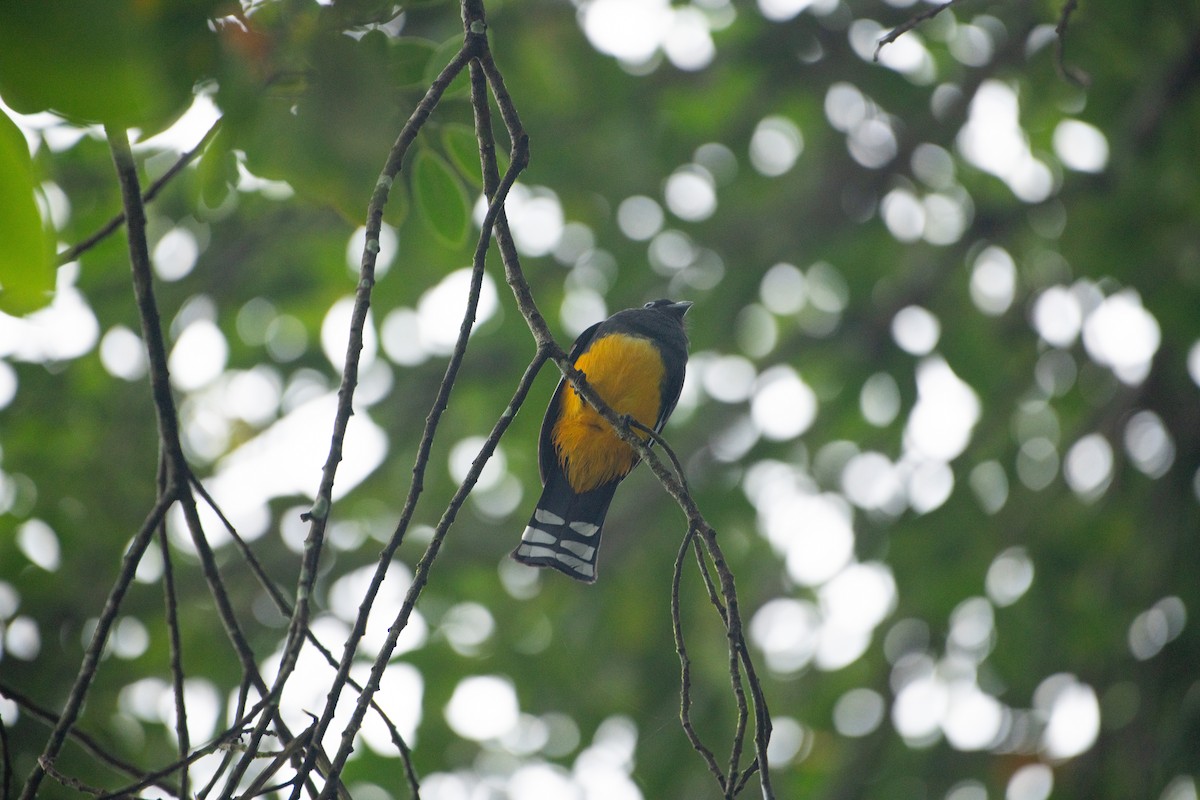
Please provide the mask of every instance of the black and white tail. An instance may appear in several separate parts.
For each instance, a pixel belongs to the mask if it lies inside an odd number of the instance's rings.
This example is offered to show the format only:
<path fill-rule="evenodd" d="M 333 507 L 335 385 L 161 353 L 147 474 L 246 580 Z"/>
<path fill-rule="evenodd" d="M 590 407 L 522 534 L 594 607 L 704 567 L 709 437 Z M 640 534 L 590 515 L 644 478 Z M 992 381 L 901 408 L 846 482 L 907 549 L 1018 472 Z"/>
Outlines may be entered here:
<path fill-rule="evenodd" d="M 517 547 L 512 554 L 513 559 L 529 565 L 554 568 L 575 579 L 589 583 L 596 581 L 596 561 L 604 519 L 617 484 L 613 482 L 581 494 L 572 491 L 566 478 L 561 472 L 555 472 L 550 478 Z"/>

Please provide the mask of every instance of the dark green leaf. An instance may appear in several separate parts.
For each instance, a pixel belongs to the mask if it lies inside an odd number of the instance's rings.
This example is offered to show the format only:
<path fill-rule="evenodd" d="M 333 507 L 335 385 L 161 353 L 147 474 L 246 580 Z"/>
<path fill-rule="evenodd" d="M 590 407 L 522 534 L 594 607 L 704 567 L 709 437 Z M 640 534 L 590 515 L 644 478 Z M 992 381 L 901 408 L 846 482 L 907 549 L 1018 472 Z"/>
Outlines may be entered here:
<path fill-rule="evenodd" d="M 461 175 L 477 187 L 481 186 L 480 173 L 480 161 L 478 141 L 473 129 L 467 125 L 455 124 L 447 124 L 442 131 L 442 144 L 449 159 L 459 171 Z"/>
<path fill-rule="evenodd" d="M 35 180 L 28 148 L 24 137 L 9 117 L 0 111 L 0 175 L 5 176 L 0 182 L 0 266 L 0 310 L 12 314 L 22 314 L 45 305 L 54 287 L 55 274 L 53 251 L 53 237 L 49 236 L 35 201 Z"/>
<path fill-rule="evenodd" d="M 34 3 L 5 3 L 0 31 L 0 92 L 10 106 L 24 113 L 51 110 L 76 120 L 141 128 L 145 134 L 163 128 L 190 105 L 194 84 L 206 76 L 215 48 L 215 38 L 208 26 L 209 3 L 143 3 L 130 0 L 100 4 L 89 0 L 48 0 Z"/>
<path fill-rule="evenodd" d="M 238 180 L 237 157 L 228 145 L 228 136 L 219 133 L 208 146 L 197 164 L 197 170 L 202 200 L 210 209 L 221 205 Z"/>
<path fill-rule="evenodd" d="M 461 181 L 447 162 L 431 150 L 422 147 L 414 158 L 412 182 L 416 208 L 427 225 L 445 244 L 456 247 L 463 243 L 467 233 L 470 214 L 470 208 L 468 196 Z"/>
<path fill-rule="evenodd" d="M 457 36 L 447 40 L 436 49 L 427 63 L 424 75 L 424 84 L 431 84 L 453 59 L 462 46 L 462 36 Z M 444 92 L 444 98 L 465 96 L 469 91 L 468 69 L 464 67 L 451 82 Z"/>
<path fill-rule="evenodd" d="M 438 47 L 433 41 L 412 37 L 403 37 L 392 42 L 390 47 L 391 71 L 397 87 L 424 86 L 426 72 Z"/>

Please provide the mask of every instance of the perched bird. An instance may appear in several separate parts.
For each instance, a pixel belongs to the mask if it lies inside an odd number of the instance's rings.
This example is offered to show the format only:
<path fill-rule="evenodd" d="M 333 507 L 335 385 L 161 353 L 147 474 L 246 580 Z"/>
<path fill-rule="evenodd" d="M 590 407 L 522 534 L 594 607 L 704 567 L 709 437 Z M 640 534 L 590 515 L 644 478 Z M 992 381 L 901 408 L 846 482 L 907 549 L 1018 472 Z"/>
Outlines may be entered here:
<path fill-rule="evenodd" d="M 559 382 L 543 420 L 539 443 L 539 468 L 544 491 L 512 557 L 525 564 L 553 568 L 588 584 L 596 580 L 596 560 L 603 522 L 617 486 L 639 462 L 635 450 L 619 438 L 608 422 L 563 379 Z M 692 303 L 658 299 L 641 308 L 624 310 L 586 329 L 574 343 L 568 357 L 574 366 L 585 374 L 588 383 L 617 414 L 629 416 L 658 433 L 677 404 L 684 379 L 689 346 L 682 319 Z"/>

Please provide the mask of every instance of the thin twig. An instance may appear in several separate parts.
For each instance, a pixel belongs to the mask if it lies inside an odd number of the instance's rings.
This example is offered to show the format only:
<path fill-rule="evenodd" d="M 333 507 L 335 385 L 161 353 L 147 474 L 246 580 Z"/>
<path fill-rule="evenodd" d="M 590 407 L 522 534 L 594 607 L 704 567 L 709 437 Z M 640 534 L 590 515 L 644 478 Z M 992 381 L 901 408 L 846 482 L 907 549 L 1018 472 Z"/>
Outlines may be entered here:
<path fill-rule="evenodd" d="M 3 752 L 3 765 L 4 774 L 2 794 L 4 800 L 10 800 L 12 788 L 12 768 L 11 755 L 7 733 L 7 729 L 4 722 L 3 717 L 0 717 L 0 746 Z"/>
<path fill-rule="evenodd" d="M 680 700 L 680 719 L 684 732 L 692 746 L 703 759 L 724 793 L 727 785 L 726 777 L 722 772 L 711 749 L 704 745 L 696 731 L 691 719 L 691 680 L 690 659 L 686 649 L 680 613 L 680 590 L 683 562 L 688 548 L 695 539 L 695 529 L 690 526 L 682 542 L 675 561 L 671 589 L 671 615 L 676 651 L 680 661 L 681 677 Z"/>
<path fill-rule="evenodd" d="M 732 800 L 736 795 L 735 791 L 738 777 L 749 714 L 741 673 L 740 662 L 741 642 L 731 642 L 729 649 L 729 675 L 735 698 L 736 708 L 736 720 L 729 761 L 729 784 L 726 788 L 728 800 Z"/>
<path fill-rule="evenodd" d="M 709 570 L 702 543 L 698 537 L 693 537 L 693 548 L 700 573 L 711 603 L 717 611 L 724 625 L 728 625 L 727 613 Z"/>
<path fill-rule="evenodd" d="M 1062 9 L 1055 30 L 1057 36 L 1056 47 L 1055 67 L 1061 78 L 1084 88 L 1088 87 L 1091 83 L 1091 78 L 1089 74 L 1081 69 L 1068 65 L 1065 59 L 1065 52 L 1066 36 L 1070 18 L 1077 8 L 1078 0 L 1067 0 Z"/>
<path fill-rule="evenodd" d="M 160 781 L 178 771 L 183 761 L 190 765 L 218 750 L 228 746 L 231 741 L 240 737 L 251 719 L 262 713 L 266 707 L 266 703 L 260 700 L 243 716 L 239 716 L 232 725 L 205 745 L 193 751 L 184 759 L 171 763 L 160 769 L 146 775 L 138 782 L 101 795 L 97 800 L 112 800 L 116 798 L 126 800 L 151 785 L 160 785 Z"/>
<path fill-rule="evenodd" d="M 673 449 L 661 434 L 650 427 L 643 424 L 631 415 L 625 415 L 623 419 L 624 424 L 643 432 L 651 439 L 662 448 L 667 455 L 673 466 L 676 479 L 684 490 L 690 492 L 683 467 Z"/>
<path fill-rule="evenodd" d="M 166 619 L 169 636 L 169 655 L 176 712 L 176 733 L 180 757 L 185 759 L 190 749 L 185 693 L 185 676 L 182 660 L 182 643 L 178 615 L 178 600 L 175 586 L 173 570 L 165 525 L 159 525 L 159 539 L 163 562 L 163 588 Z M 188 769 L 185 761 L 180 770 L 180 797 L 191 797 Z"/>
<path fill-rule="evenodd" d="M 166 348 L 155 294 L 146 233 L 146 219 L 136 166 L 126 132 L 109 126 L 106 131 L 125 206 L 132 282 L 149 365 L 150 381 L 156 416 L 160 449 L 165 466 L 161 482 L 163 497 L 179 504 L 222 624 L 238 658 L 244 673 L 251 676 L 260 694 L 268 697 L 268 689 L 258 670 L 256 658 L 244 635 L 219 573 L 215 556 L 205 536 L 188 479 L 190 472 L 180 440 L 178 415 L 170 385 Z M 292 738 L 283 720 L 273 711 L 264 716 L 262 722 L 271 721 L 286 742 Z"/>
<path fill-rule="evenodd" d="M 124 597 L 133 579 L 141 559 L 168 509 L 175 502 L 170 496 L 160 497 L 140 528 L 124 557 L 120 571 L 98 619 L 90 642 L 84 653 L 76 679 L 40 758 L 26 781 L 20 800 L 33 800 L 46 773 L 43 763 L 54 763 L 77 719 L 98 668 L 100 659 Z"/>
<path fill-rule="evenodd" d="M 960 0 L 948 0 L 948 2 L 935 6 L 911 17 L 900 25 L 894 28 L 877 42 L 873 57 L 873 62 L 878 62 L 880 53 L 883 47 L 894 42 L 901 36 L 926 21 L 935 17 L 945 10 L 956 4 Z"/>
<path fill-rule="evenodd" d="M 197 795 L 197 800 L 204 800 L 213 789 L 232 762 L 235 754 L 233 748 L 227 748 L 220 764 L 204 787 Z M 246 718 L 245 709 L 251 686 L 251 682 L 248 676 L 243 676 L 239 691 L 237 704 L 234 719 L 241 719 Z"/>
<path fill-rule="evenodd" d="M 537 307 L 520 265 L 520 260 L 503 212 L 497 215 L 495 227 L 497 244 L 505 271 L 506 281 L 512 290 L 518 307 L 541 353 L 553 361 L 580 396 L 604 418 L 622 440 L 631 445 L 685 512 L 689 525 L 700 534 L 716 569 L 726 607 L 724 616 L 731 648 L 744 653 L 745 661 L 750 659 L 745 647 L 733 576 L 717 544 L 715 532 L 704 519 L 694 501 L 681 482 L 663 463 L 644 440 L 627 425 L 587 383 L 585 376 L 568 361 L 566 352 L 557 344 Z M 485 49 L 477 60 L 487 79 L 507 127 L 514 154 L 528 155 L 528 139 L 489 50 Z M 771 784 L 766 751 L 771 725 L 762 686 L 756 678 L 748 680 L 755 713 L 755 758 L 761 776 L 760 781 L 764 800 L 773 800 L 774 794 Z M 464 0 L 464 19 L 471 13 L 482 13 L 481 0 Z M 496 168 L 494 162 L 484 169 L 485 188 L 496 177 Z M 488 150 L 481 146 L 481 155 Z M 747 678 L 753 673 L 747 668 Z"/>
<path fill-rule="evenodd" d="M 73 726 L 69 733 L 69 738 L 83 750 L 105 765 L 134 778 L 143 778 L 146 774 L 142 769 L 107 752 L 95 738 Z M 9 685 L 0 683 L 0 695 L 12 701 L 33 719 L 51 726 L 55 725 L 60 715 L 36 702 Z M 154 786 L 175 796 L 179 788 L 164 782 L 156 782 Z"/>
<path fill-rule="evenodd" d="M 253 574 L 282 615 L 290 618 L 294 611 L 280 588 L 267 574 L 253 551 L 203 485 L 196 477 L 192 475 L 192 483 L 195 490 L 217 516 L 235 543 Z M 376 701 L 372 700 L 371 707 L 388 729 L 389 735 L 401 756 L 410 790 L 414 800 L 419 800 L 419 783 L 411 757 L 410 748 L 396 726 Z M 316 636 L 310 628 L 306 628 L 305 636 L 327 663 L 336 670 L 339 663 L 331 652 Z M 355 692 L 362 693 L 362 687 L 355 679 L 349 678 L 347 683 Z"/>
<path fill-rule="evenodd" d="M 267 782 L 272 777 L 282 768 L 284 764 L 295 757 L 302 749 L 307 748 L 312 738 L 316 722 L 315 717 L 312 724 L 295 738 L 282 750 L 278 753 L 273 755 L 271 764 L 258 774 L 250 784 L 242 793 L 242 798 L 248 798 L 267 793 Z M 294 779 L 282 785 L 300 785 L 299 780 Z"/>
<path fill-rule="evenodd" d="M 223 119 L 219 118 L 208 130 L 193 148 L 181 154 L 175 163 L 161 176 L 153 182 L 142 196 L 142 204 L 149 204 L 171 179 L 172 179 L 204 149 L 220 128 Z M 115 216 L 88 238 L 57 255 L 57 262 L 60 266 L 75 260 L 83 253 L 95 246 L 116 231 L 127 219 L 124 211 Z"/>
<path fill-rule="evenodd" d="M 352 410 L 351 402 L 357 381 L 357 365 L 362 343 L 362 333 L 374 280 L 374 269 L 384 208 L 405 154 L 451 82 L 474 56 L 478 37 L 467 36 L 463 47 L 437 77 L 402 129 L 389 154 L 368 206 L 368 217 L 359 286 L 351 321 L 351 332 L 331 447 L 314 507 L 325 513 L 311 515 L 312 524 L 305 546 L 305 559 L 290 636 L 296 643 L 287 648 L 276 684 L 280 686 L 294 668 L 301 634 L 307 623 L 308 603 L 329 510 L 336 467 L 341 459 L 342 443 Z M 358 645 L 365 633 L 368 616 L 391 563 L 392 556 L 404 538 L 423 487 L 423 475 L 442 408 L 461 359 L 452 357 L 446 370 L 451 382 L 445 380 L 426 423 L 413 472 L 414 477 L 398 525 L 379 557 L 379 562 L 344 647 L 342 658 L 313 737 L 315 742 L 322 742 L 336 710 L 341 691 L 347 683 Z M 312 769 L 314 753 L 310 749 L 298 773 L 303 777 Z M 374 693 L 369 683 L 360 698 Z M 292 800 L 298 797 L 300 788 L 298 784 L 292 791 Z"/>
<path fill-rule="evenodd" d="M 473 489 L 483 469 L 519 409 L 523 404 L 533 383 L 545 360 L 544 354 L 538 352 L 527 367 L 509 404 L 496 422 L 439 522 L 425 552 L 416 567 L 412 583 L 373 665 L 369 679 L 344 731 L 342 743 L 333 761 L 332 775 L 339 775 L 353 747 L 353 739 L 365 715 L 366 703 L 379 686 L 382 675 L 387 666 L 400 634 L 406 627 L 417 602 L 427 583 L 430 570 L 438 555 L 446 535 L 462 505 Z M 328 784 L 319 798 L 329 798 Z"/>
<path fill-rule="evenodd" d="M 56 769 L 52 760 L 43 758 L 38 761 L 49 777 L 57 781 L 61 784 L 78 792 L 99 797 L 105 794 L 104 790 L 91 786 L 76 778 L 63 774 Z"/>
<path fill-rule="evenodd" d="M 414 574 L 414 581 L 381 649 L 350 721 L 344 729 L 342 743 L 332 763 L 333 774 L 338 775 L 349 754 L 368 701 L 378 687 L 380 677 L 422 591 L 430 568 L 440 549 L 442 542 L 460 507 L 475 484 L 481 471 L 519 408 L 544 360 L 544 354 L 539 350 L 518 387 L 517 393 L 489 436 L 454 498 L 445 512 Z M 453 354 L 427 422 L 425 442 L 431 440 L 436 423 L 445 407 L 472 329 L 489 243 L 509 191 L 528 162 L 527 152 L 514 151 L 509 169 L 490 198 L 489 206 L 482 222 L 473 260 L 472 283 L 466 310 Z M 483 35 L 468 32 L 467 40 L 476 40 L 475 49 L 486 53 L 486 40 Z M 424 470 L 428 455 L 427 447 L 414 470 L 414 482 Z M 405 526 L 409 517 L 401 515 Z M 410 498 L 415 504 L 415 497 L 410 490 Z M 328 787 L 321 795 L 328 795 Z M 473 27 L 467 22 L 467 31 Z M 361 610 L 359 619 L 365 619 Z"/>

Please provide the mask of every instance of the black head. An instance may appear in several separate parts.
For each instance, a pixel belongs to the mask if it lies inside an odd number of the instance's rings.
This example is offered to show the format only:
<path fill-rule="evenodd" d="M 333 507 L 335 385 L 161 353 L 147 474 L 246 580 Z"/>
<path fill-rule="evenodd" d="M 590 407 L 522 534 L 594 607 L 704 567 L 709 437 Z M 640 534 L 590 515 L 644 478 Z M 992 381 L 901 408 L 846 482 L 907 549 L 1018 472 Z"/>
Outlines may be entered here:
<path fill-rule="evenodd" d="M 659 310 L 670 314 L 681 320 L 693 303 L 689 301 L 681 301 L 677 302 L 665 298 L 661 298 L 644 304 L 644 309 L 650 309 Z"/>

